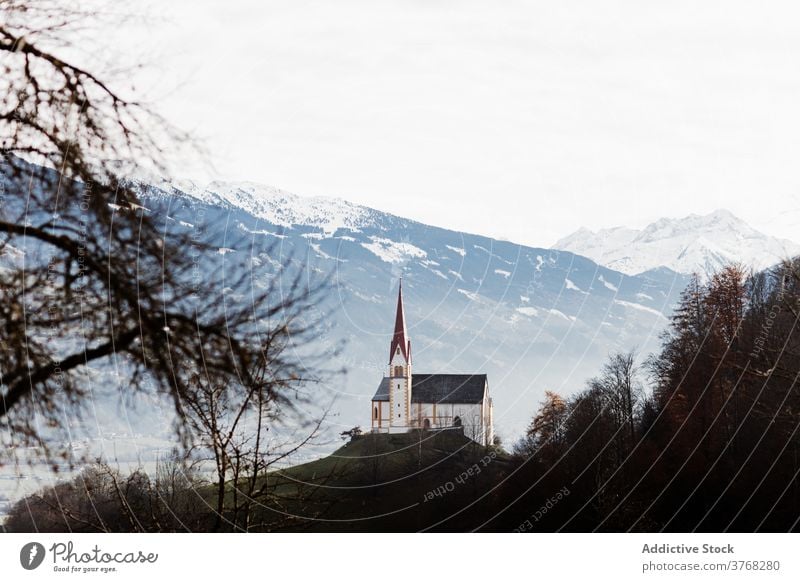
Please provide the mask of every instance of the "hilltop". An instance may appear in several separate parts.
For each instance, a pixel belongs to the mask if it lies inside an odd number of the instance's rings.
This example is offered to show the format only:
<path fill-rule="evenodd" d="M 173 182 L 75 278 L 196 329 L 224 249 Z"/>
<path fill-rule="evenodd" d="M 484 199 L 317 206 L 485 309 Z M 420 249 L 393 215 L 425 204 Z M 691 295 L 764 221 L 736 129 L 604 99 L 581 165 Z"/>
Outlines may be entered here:
<path fill-rule="evenodd" d="M 399 434 L 366 434 L 357 437 L 327 457 L 270 474 L 268 481 L 272 496 L 277 500 L 290 500 L 282 509 L 294 517 L 284 527 L 289 529 L 321 531 L 416 531 L 429 528 L 462 531 L 477 526 L 483 508 L 488 508 L 492 495 L 485 495 L 511 471 L 513 463 L 510 456 L 498 449 L 482 447 L 457 432 L 415 432 Z M 475 502 L 468 512 L 458 512 Z"/>

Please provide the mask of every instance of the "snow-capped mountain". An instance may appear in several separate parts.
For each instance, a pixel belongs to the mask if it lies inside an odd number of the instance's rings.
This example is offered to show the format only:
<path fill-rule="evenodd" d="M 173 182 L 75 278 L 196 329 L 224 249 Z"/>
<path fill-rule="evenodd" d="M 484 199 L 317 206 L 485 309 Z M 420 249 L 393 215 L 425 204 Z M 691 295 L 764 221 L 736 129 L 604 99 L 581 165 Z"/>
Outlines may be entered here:
<path fill-rule="evenodd" d="M 571 395 L 596 374 L 610 351 L 637 348 L 642 356 L 658 348 L 660 333 L 687 278 L 665 269 L 631 277 L 570 252 L 530 247 L 431 226 L 336 199 L 299 197 L 273 188 L 246 183 L 199 186 L 190 182 L 139 184 L 142 206 L 168 237 L 177 232 L 201 244 L 187 250 L 197 262 L 186 284 L 202 286 L 222 302 L 248 301 L 250 297 L 233 292 L 228 283 L 244 275 L 257 287 L 278 275 L 282 263 L 290 265 L 285 275 L 292 281 L 298 270 L 310 278 L 333 274 L 331 290 L 309 319 L 323 321 L 313 350 L 331 353 L 327 368 L 348 372 L 319 385 L 321 403 L 336 399 L 325 429 L 334 447 L 342 430 L 370 424 L 370 400 L 386 371 L 399 276 L 403 277 L 406 314 L 416 372 L 487 373 L 494 404 L 496 432 L 508 440 L 521 434 L 548 389 Z M 151 394 L 132 395 L 126 392 L 123 358 L 114 361 L 96 361 L 85 373 L 93 395 L 91 410 L 70 424 L 70 447 L 82 446 L 115 462 L 150 463 L 172 446 L 174 404 Z M 35 239 L 26 239 L 24 248 L 5 248 L 0 257 L 0 271 L 19 268 L 26 254 L 39 252 Z M 14 474 L 0 472 L 0 494 L 16 499 L 23 490 L 2 488 L 20 481 Z M 314 448 L 291 460 L 319 453 Z"/>
<path fill-rule="evenodd" d="M 370 424 L 368 403 L 385 371 L 386 357 L 392 330 L 398 278 L 403 276 L 407 316 L 417 372 L 488 373 L 499 433 L 511 436 L 524 429 L 547 388 L 571 394 L 598 371 L 610 350 L 637 348 L 644 354 L 658 348 L 658 337 L 685 282 L 684 276 L 669 272 L 630 277 L 573 253 L 525 246 L 427 225 L 337 199 L 300 197 L 272 188 L 249 183 L 199 185 L 187 182 L 143 187 L 142 204 L 174 229 L 189 229 L 218 249 L 205 259 L 206 283 L 224 293 L 223 274 L 250 268 L 253 279 L 271 274 L 260 272 L 289 257 L 309 273 L 334 273 L 328 305 L 320 305 L 320 311 L 332 311 L 320 341 L 346 344 L 334 363 L 348 370 L 343 382 L 327 389 L 338 392 L 335 430 Z"/>
<path fill-rule="evenodd" d="M 588 257 L 600 264 L 627 274 L 643 273 L 663 266 L 682 274 L 699 273 L 702 277 L 726 264 L 738 262 L 758 270 L 769 267 L 788 257 L 800 254 L 800 245 L 788 240 L 774 238 L 756 230 L 726 210 L 718 210 L 707 215 L 691 215 L 678 219 L 663 218 L 640 230 L 623 227 L 610 228 L 597 231 L 582 228 L 554 244 L 552 248 L 568 251 Z"/>
<path fill-rule="evenodd" d="M 369 224 L 376 219 L 378 212 L 337 198 L 321 197 L 301 197 L 273 187 L 249 182 L 232 183 L 214 182 L 203 188 L 193 182 L 185 181 L 175 185 L 176 189 L 212 205 L 230 205 L 241 209 L 276 226 L 289 227 L 296 225 L 312 226 L 320 229 L 323 233 L 330 234 L 341 228 L 358 228 Z"/>
<path fill-rule="evenodd" d="M 300 197 L 269 187 L 248 183 L 199 185 L 189 182 L 137 183 L 143 209 L 163 228 L 166 237 L 182 233 L 201 244 L 188 250 L 196 260 L 189 285 L 199 282 L 222 302 L 248 301 L 250 296 L 235 294 L 228 284 L 245 276 L 257 287 L 281 274 L 280 264 L 290 265 L 284 276 L 293 278 L 300 269 L 309 278 L 333 275 L 328 298 L 309 319 L 322 319 L 317 348 L 345 346 L 339 351 L 331 350 L 330 369 L 346 369 L 347 374 L 320 388 L 328 396 L 337 395 L 331 430 L 334 435 L 356 425 L 369 426 L 369 402 L 386 369 L 398 281 L 403 276 L 408 324 L 417 372 L 488 373 L 498 432 L 512 438 L 527 425 L 546 389 L 568 394 L 581 389 L 588 378 L 596 374 L 610 351 L 637 348 L 643 355 L 658 348 L 659 338 L 686 278 L 669 271 L 630 276 L 599 265 L 585 257 L 569 252 L 530 247 L 432 226 L 336 199 Z M 139 412 L 118 410 L 119 380 L 113 366 L 98 362 L 92 369 L 96 407 L 82 431 L 73 426 L 71 432 L 93 438 L 98 434 L 148 434 L 169 441 L 171 404 L 147 402 Z M 0 258 L 0 269 L 14 269 L 25 254 L 39 252 L 32 238 L 25 248 L 8 249 Z"/>

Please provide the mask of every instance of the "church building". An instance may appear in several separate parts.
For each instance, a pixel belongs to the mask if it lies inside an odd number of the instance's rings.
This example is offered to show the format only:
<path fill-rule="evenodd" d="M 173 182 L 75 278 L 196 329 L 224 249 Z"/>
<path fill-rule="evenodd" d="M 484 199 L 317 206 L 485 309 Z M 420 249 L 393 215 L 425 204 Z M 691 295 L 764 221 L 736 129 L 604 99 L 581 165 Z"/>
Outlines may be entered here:
<path fill-rule="evenodd" d="M 388 373 L 381 382 L 371 402 L 372 432 L 405 432 L 413 429 L 436 430 L 457 430 L 482 445 L 491 445 L 493 441 L 493 418 L 492 401 L 489 395 L 488 380 L 485 374 L 424 374 L 412 372 L 411 342 L 408 338 L 404 312 L 401 280 L 399 288 L 394 332 L 390 347 Z"/>

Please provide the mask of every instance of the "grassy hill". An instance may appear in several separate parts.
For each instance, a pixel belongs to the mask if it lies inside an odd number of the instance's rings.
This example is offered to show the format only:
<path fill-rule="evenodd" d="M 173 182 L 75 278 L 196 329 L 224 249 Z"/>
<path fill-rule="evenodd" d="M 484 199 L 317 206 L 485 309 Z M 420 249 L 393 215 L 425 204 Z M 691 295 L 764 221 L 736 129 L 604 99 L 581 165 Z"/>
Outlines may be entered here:
<path fill-rule="evenodd" d="M 270 474 L 267 482 L 272 502 L 265 505 L 255 521 L 282 523 L 282 528 L 318 531 L 415 531 L 426 529 L 462 531 L 480 525 L 482 515 L 490 510 L 492 496 L 490 491 L 510 469 L 511 462 L 505 453 L 484 447 L 455 432 L 412 432 L 401 434 L 367 434 L 357 437 L 327 457 Z"/>
<path fill-rule="evenodd" d="M 236 488 L 231 480 L 224 485 L 225 509 L 221 517 L 216 514 L 217 488 L 205 480 L 187 480 L 181 464 L 165 465 L 155 479 L 140 470 L 124 475 L 104 464 L 91 467 L 76 477 L 30 495 L 13 505 L 7 525 L 13 532 L 180 531 L 304 531 L 337 532 L 469 531 L 480 528 L 504 509 L 506 501 L 515 498 L 514 491 L 500 491 L 508 487 L 506 478 L 520 464 L 501 451 L 480 446 L 457 432 L 418 431 L 401 434 L 371 434 L 359 435 L 327 457 L 270 473 L 253 483 L 242 480 Z M 519 521 L 512 510 L 512 524 L 492 524 L 483 529 L 506 531 Z"/>

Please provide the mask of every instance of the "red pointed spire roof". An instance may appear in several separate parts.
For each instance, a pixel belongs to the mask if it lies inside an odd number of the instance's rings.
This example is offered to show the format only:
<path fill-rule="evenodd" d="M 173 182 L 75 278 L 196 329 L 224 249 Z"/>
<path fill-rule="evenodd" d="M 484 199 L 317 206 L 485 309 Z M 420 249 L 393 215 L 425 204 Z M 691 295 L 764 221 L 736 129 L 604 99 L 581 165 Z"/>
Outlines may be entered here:
<path fill-rule="evenodd" d="M 396 317 L 394 332 L 390 350 L 390 362 L 398 345 L 407 362 L 410 362 L 410 342 L 407 338 L 407 334 L 402 295 L 402 280 L 401 278 L 398 294 Z"/>

